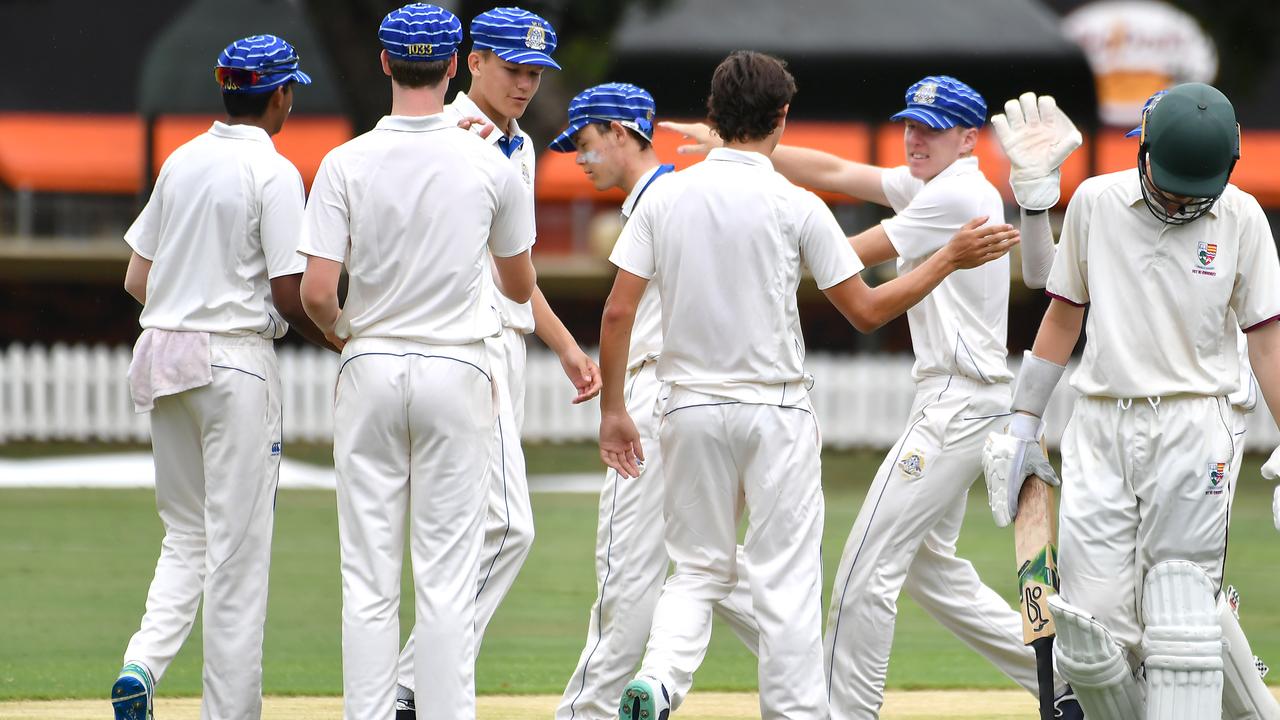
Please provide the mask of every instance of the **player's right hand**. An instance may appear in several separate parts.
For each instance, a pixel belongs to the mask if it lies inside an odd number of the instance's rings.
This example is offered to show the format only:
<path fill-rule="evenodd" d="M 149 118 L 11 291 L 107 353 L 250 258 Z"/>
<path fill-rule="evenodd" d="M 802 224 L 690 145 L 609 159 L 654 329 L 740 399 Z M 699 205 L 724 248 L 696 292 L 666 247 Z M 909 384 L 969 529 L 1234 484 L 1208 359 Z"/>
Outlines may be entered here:
<path fill-rule="evenodd" d="M 988 217 L 978 217 L 966 223 L 947 245 L 946 250 L 951 253 L 951 265 L 957 269 L 968 269 L 977 267 L 1003 256 L 1020 241 L 1020 232 L 1011 225 L 1003 224 L 983 226 Z"/>
<path fill-rule="evenodd" d="M 467 130 L 472 130 L 482 138 L 487 139 L 495 129 L 495 126 L 482 117 L 465 117 L 460 120 L 457 125 L 460 129 Z"/>
<path fill-rule="evenodd" d="M 1040 419 L 1016 412 L 1012 417 L 1010 427 L 1005 433 L 990 433 L 984 447 L 982 462 L 988 493 L 988 498 L 995 523 L 998 527 L 1006 527 L 1017 517 L 1018 501 L 1022 486 L 1027 478 L 1033 475 L 1050 485 L 1057 486 L 1062 483 L 1045 455 L 1039 441 Z"/>
<path fill-rule="evenodd" d="M 681 134 L 693 143 L 678 146 L 677 154 L 689 154 L 704 155 L 708 153 L 710 149 L 722 147 L 724 143 L 715 130 L 705 123 L 685 123 L 666 121 L 660 121 L 658 126 Z"/>
<path fill-rule="evenodd" d="M 1261 473 L 1264 478 L 1270 480 L 1275 480 L 1280 479 L 1280 447 L 1277 447 L 1273 452 L 1267 462 L 1262 466 Z M 1277 530 L 1280 530 L 1280 486 L 1277 486 L 1273 498 L 1273 521 Z"/>
<path fill-rule="evenodd" d="M 600 455 L 605 464 L 626 478 L 638 478 L 643 468 L 644 456 L 637 428 L 628 413 L 603 411 L 601 417 L 599 437 Z"/>
<path fill-rule="evenodd" d="M 1045 210 L 1055 206 L 1060 200 L 1060 167 L 1069 155 L 1082 144 L 1082 136 L 1068 116 L 1059 109 L 1053 97 L 1027 92 L 1017 98 L 1006 102 L 1004 113 L 993 116 L 990 121 L 995 134 L 1010 162 L 1010 183 L 1018 204 L 1027 210 Z"/>

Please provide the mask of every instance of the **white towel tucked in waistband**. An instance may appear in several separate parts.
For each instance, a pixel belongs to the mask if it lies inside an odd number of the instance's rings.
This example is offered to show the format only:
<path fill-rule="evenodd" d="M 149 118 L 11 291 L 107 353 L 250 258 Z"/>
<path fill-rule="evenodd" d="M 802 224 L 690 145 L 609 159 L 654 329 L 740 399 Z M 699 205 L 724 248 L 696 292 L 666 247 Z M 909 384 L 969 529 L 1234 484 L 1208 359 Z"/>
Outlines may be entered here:
<path fill-rule="evenodd" d="M 175 394 L 210 384 L 212 380 L 209 333 L 161 330 L 152 328 L 144 330 L 136 343 L 129 371 L 130 392 L 137 413 L 145 413 L 153 409 L 155 398 Z"/>

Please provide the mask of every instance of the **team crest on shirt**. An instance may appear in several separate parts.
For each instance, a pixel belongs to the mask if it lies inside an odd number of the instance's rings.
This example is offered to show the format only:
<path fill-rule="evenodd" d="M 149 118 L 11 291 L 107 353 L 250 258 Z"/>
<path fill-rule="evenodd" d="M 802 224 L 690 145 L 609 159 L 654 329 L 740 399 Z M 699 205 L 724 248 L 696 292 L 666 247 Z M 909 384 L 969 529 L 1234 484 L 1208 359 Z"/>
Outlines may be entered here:
<path fill-rule="evenodd" d="M 911 102 L 918 104 L 925 104 L 932 105 L 936 101 L 938 85 L 932 82 L 922 84 L 916 91 Z"/>
<path fill-rule="evenodd" d="M 531 175 L 528 162 L 521 163 L 522 177 L 523 181 L 528 187 L 532 187 Z"/>
<path fill-rule="evenodd" d="M 282 444 L 279 442 L 272 442 L 270 445 L 270 456 L 278 456 L 281 454 Z"/>
<path fill-rule="evenodd" d="M 534 23 L 529 26 L 525 40 L 526 47 L 533 50 L 541 51 L 546 48 L 546 31 L 541 25 Z"/>
<path fill-rule="evenodd" d="M 1194 274 L 1209 276 L 1216 276 L 1216 270 L 1214 266 L 1218 248 L 1217 244 L 1204 241 L 1200 241 L 1198 244 L 1196 263 L 1192 270 Z"/>
<path fill-rule="evenodd" d="M 905 476 L 918 479 L 923 475 L 925 468 L 925 459 L 922 451 L 917 449 L 909 451 L 897 464 L 900 470 Z"/>
<path fill-rule="evenodd" d="M 1208 486 L 1204 494 L 1207 496 L 1214 496 L 1221 495 L 1225 488 L 1225 482 L 1227 473 L 1228 463 L 1212 462 L 1208 464 Z"/>

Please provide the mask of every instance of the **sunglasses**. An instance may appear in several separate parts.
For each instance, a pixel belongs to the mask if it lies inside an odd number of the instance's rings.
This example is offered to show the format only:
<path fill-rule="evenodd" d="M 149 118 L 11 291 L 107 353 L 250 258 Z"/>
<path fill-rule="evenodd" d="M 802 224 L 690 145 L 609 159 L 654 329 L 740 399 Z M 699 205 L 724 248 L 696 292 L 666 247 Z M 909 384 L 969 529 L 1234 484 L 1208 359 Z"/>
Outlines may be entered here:
<path fill-rule="evenodd" d="M 215 80 L 224 91 L 238 90 L 258 85 L 268 76 L 277 74 L 282 70 L 292 70 L 297 68 L 299 60 L 297 54 L 286 58 L 266 64 L 255 70 L 222 66 L 215 66 L 214 71 Z"/>

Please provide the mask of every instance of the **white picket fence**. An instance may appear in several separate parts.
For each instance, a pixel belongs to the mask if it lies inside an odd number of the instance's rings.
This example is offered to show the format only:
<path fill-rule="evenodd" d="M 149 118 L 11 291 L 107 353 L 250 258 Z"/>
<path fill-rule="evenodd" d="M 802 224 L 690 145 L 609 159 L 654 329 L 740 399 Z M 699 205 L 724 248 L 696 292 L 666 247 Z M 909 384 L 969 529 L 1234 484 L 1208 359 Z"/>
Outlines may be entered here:
<path fill-rule="evenodd" d="M 13 344 L 0 353 L 0 443 L 13 440 L 63 441 L 144 441 L 150 436 L 147 416 L 134 414 L 125 379 L 132 349 L 126 346 L 54 345 L 50 347 Z M 811 394 L 826 446 L 836 448 L 862 447 L 879 448 L 891 446 L 906 422 L 913 396 L 910 356 L 873 354 L 846 355 L 811 353 L 806 366 L 817 380 Z M 332 439 L 332 395 L 338 364 L 337 356 L 314 348 L 286 348 L 279 350 L 286 441 L 327 442 Z M 598 408 L 596 401 L 577 406 L 571 405 L 572 389 L 555 357 L 545 352 L 531 352 L 528 360 L 525 440 L 562 442 L 594 439 L 597 428 Z M 1280 433 L 1264 406 L 1251 416 L 1248 448 L 1268 452 L 1280 441 Z M 1056 446 L 1069 415 L 1073 392 L 1063 382 L 1048 411 L 1049 443 Z"/>

